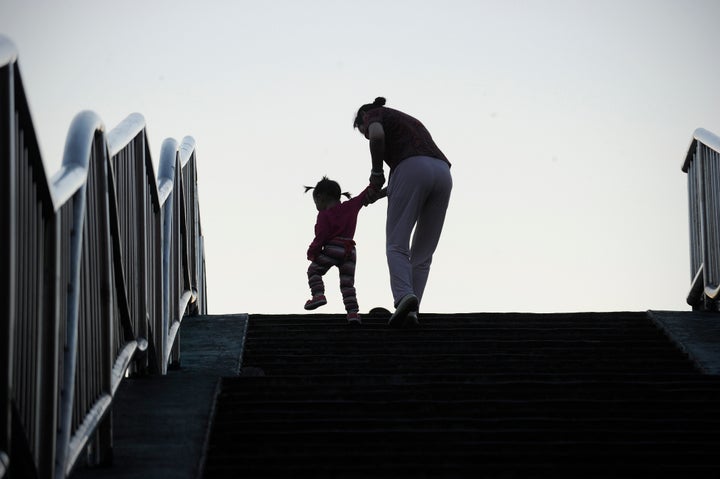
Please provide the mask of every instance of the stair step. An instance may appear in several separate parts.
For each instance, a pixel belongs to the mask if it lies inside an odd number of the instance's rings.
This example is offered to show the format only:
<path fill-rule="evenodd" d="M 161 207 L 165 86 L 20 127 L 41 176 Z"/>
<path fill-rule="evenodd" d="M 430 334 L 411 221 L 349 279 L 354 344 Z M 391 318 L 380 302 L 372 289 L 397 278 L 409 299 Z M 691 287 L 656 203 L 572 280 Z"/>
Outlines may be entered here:
<path fill-rule="evenodd" d="M 362 328 L 349 328 L 342 315 L 250 316 L 241 377 L 223 378 L 211 432 L 204 477 L 593 477 L 650 475 L 713 476 L 720 471 L 720 378 L 701 374 L 692 362 L 642 313 L 611 313 L 539 315 L 509 314 L 422 315 L 420 330 L 389 330 L 385 316 L 364 316 Z"/>

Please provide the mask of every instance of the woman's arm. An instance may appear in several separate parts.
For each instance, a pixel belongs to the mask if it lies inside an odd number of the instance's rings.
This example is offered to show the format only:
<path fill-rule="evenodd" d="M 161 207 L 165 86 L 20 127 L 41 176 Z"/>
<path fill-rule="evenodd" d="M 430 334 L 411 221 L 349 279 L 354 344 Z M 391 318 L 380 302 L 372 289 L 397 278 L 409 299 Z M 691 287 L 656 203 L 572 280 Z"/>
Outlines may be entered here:
<path fill-rule="evenodd" d="M 372 164 L 372 168 L 370 180 L 371 185 L 377 190 L 379 190 L 385 182 L 383 168 L 385 153 L 385 134 L 382 124 L 378 122 L 372 122 L 368 127 L 368 135 Z"/>

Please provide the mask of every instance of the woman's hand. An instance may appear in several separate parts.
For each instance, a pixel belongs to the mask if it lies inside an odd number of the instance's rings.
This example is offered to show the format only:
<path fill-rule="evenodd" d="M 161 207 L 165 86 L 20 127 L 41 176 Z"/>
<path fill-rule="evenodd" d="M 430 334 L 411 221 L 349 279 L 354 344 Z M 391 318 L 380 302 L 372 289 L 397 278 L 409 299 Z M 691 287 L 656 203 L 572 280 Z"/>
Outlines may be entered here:
<path fill-rule="evenodd" d="M 387 188 L 384 188 L 377 190 L 373 188 L 368 188 L 367 193 L 365 205 L 372 204 L 378 200 L 387 196 Z"/>
<path fill-rule="evenodd" d="M 385 183 L 385 178 L 383 170 L 376 170 L 372 169 L 369 180 L 370 184 L 375 190 L 379 191 Z"/>

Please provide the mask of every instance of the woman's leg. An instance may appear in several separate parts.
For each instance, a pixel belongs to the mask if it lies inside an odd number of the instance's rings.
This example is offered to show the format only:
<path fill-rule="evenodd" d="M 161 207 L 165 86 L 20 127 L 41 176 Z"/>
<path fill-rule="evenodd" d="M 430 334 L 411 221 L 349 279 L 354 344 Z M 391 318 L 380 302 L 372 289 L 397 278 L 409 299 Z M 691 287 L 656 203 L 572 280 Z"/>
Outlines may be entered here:
<path fill-rule="evenodd" d="M 452 180 L 449 166 L 443 162 L 432 160 L 434 162 L 428 165 L 433 171 L 432 176 L 434 180 L 432 189 L 420 211 L 412 240 L 412 245 L 410 251 L 410 260 L 412 267 L 413 290 L 419 301 L 421 301 L 428 278 L 433 256 L 438 244 L 442 231 L 452 189 Z"/>
<path fill-rule="evenodd" d="M 410 259 L 410 237 L 423 205 L 430 191 L 430 184 L 422 167 L 424 157 L 413 157 L 405 160 L 396 167 L 391 176 L 388 187 L 388 205 L 386 225 L 386 252 L 389 271 L 391 288 L 395 305 L 405 296 L 409 294 L 414 294 L 412 265 Z"/>

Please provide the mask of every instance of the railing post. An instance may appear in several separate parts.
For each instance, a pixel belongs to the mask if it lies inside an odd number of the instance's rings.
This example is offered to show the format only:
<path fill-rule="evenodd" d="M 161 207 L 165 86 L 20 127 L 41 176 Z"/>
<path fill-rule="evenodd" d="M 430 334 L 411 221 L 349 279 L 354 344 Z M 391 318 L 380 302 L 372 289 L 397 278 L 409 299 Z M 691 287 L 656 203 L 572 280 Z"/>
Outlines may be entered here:
<path fill-rule="evenodd" d="M 63 387 L 59 399 L 59 417 L 55 477 L 64 478 L 71 434 L 74 395 L 75 389 L 75 376 L 77 360 L 79 307 L 80 295 L 80 260 L 82 252 L 82 236 L 85 213 L 85 200 L 75 200 L 73 204 L 73 213 L 74 223 L 71 229 L 72 233 L 70 259 L 70 278 L 68 296 L 66 333 L 66 346 L 64 358 L 63 379 Z M 84 184 L 75 196 L 83 198 L 87 192 Z"/>
<path fill-rule="evenodd" d="M 158 170 L 158 186 L 160 199 L 162 232 L 161 239 L 162 273 L 162 325 L 158 340 L 160 347 L 160 371 L 163 375 L 167 373 L 167 362 L 168 350 L 172 345 L 167 343 L 174 301 L 172 273 L 173 260 L 172 256 L 173 224 L 174 214 L 173 207 L 175 191 L 173 185 L 175 174 L 177 143 L 168 137 L 162 144 Z"/>
<path fill-rule="evenodd" d="M 186 263 L 186 255 L 187 237 L 185 227 L 185 207 L 183 191 L 182 166 L 178 158 L 176 148 L 175 157 L 175 165 L 173 185 L 173 195 L 170 199 L 173 205 L 172 215 L 172 234 L 170 242 L 170 248 L 172 252 L 171 258 L 170 295 L 171 300 L 170 311 L 170 327 L 168 331 L 168 356 L 166 360 L 168 367 L 178 368 L 180 359 L 180 347 L 179 326 L 182 319 L 184 307 L 181 307 L 182 299 L 185 288 L 187 271 L 184 267 Z"/>
<path fill-rule="evenodd" d="M 138 267 L 137 286 L 140 290 L 135 311 L 137 321 L 135 335 L 139 338 L 149 339 L 148 313 L 149 309 L 147 293 L 149 287 L 146 272 L 149 266 L 146 248 L 148 235 L 146 214 L 148 210 L 147 204 L 148 198 L 147 175 L 145 169 L 145 161 L 144 154 L 146 150 L 146 138 L 144 132 L 139 135 L 141 142 L 134 142 L 133 157 L 135 176 L 132 180 L 136 192 L 137 206 L 135 213 L 135 225 L 136 233 L 135 240 L 137 247 L 137 263 Z M 143 355 L 142 364 L 136 360 L 136 365 L 142 373 L 146 373 L 148 369 L 148 362 L 147 355 Z"/>
<path fill-rule="evenodd" d="M 5 477 L 10 459 L 12 418 L 11 405 L 12 395 L 13 345 L 15 314 L 15 263 L 16 195 L 15 187 L 16 183 L 15 160 L 16 156 L 14 91 L 12 62 L 7 57 L 12 54 L 9 42 L 0 37 L 0 90 L 0 112 L 1 117 L 0 126 L 0 226 L 3 232 L 0 236 L 0 290 L 5 295 L 0 304 L 0 478 Z"/>
<path fill-rule="evenodd" d="M 708 284 L 708 265 L 707 261 L 708 257 L 707 217 L 706 204 L 706 177 L 707 173 L 702 152 L 702 143 L 696 140 L 696 149 L 695 153 L 697 188 L 697 203 L 699 222 L 700 250 L 702 269 L 702 277 L 703 291 L 701 295 L 701 301 L 702 309 L 704 309 L 707 302 L 704 292 L 704 286 Z"/>

